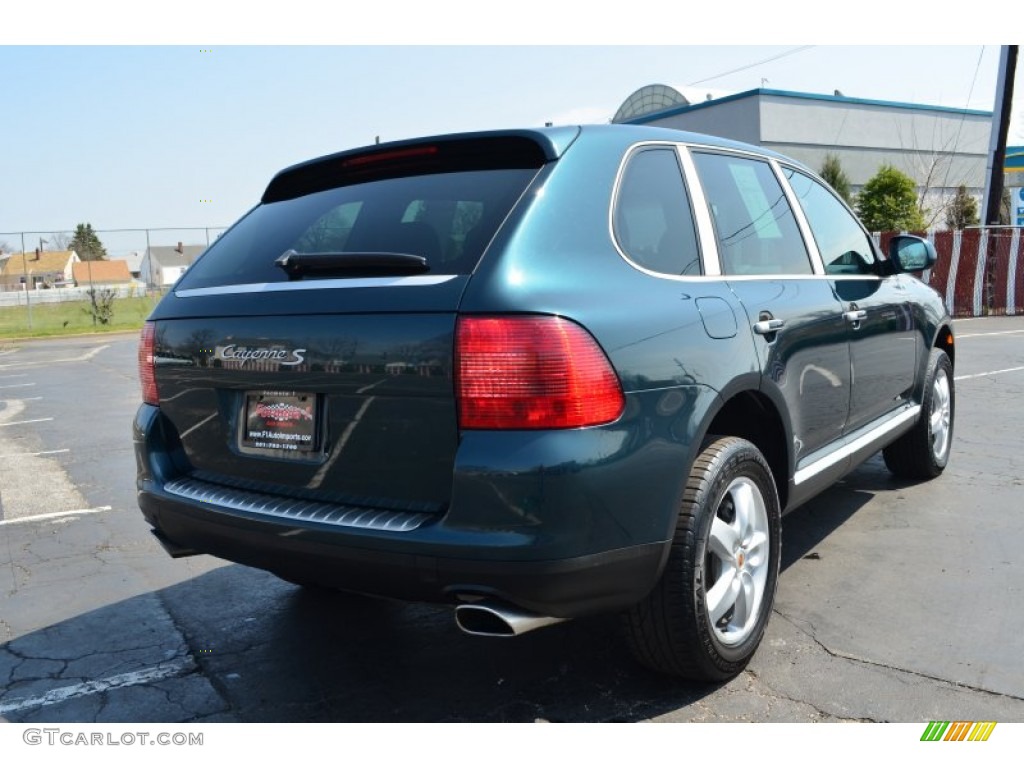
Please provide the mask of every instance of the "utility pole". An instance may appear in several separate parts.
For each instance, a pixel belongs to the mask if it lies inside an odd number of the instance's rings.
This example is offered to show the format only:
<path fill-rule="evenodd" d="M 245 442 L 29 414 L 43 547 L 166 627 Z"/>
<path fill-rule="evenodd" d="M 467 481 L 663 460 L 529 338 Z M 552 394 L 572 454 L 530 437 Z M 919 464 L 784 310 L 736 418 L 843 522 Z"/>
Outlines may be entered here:
<path fill-rule="evenodd" d="M 21 256 L 23 263 L 23 268 L 25 283 L 25 293 L 28 324 L 30 333 L 33 328 L 32 313 L 29 289 L 29 273 L 27 265 L 27 255 L 25 252 L 25 236 L 23 231 L 21 237 L 22 252 Z"/>
<path fill-rule="evenodd" d="M 1012 104 L 1012 99 L 1018 55 L 1018 46 L 1002 46 L 1001 50 L 995 109 L 988 156 L 989 163 L 985 191 L 983 225 L 997 225 L 999 221 L 999 213 L 1003 189 L 1005 154 Z"/>
<path fill-rule="evenodd" d="M 93 284 L 91 269 L 91 259 L 87 259 L 87 264 L 90 288 L 89 292 L 92 309 L 92 317 L 94 328 L 97 324 L 97 298 L 95 288 Z"/>

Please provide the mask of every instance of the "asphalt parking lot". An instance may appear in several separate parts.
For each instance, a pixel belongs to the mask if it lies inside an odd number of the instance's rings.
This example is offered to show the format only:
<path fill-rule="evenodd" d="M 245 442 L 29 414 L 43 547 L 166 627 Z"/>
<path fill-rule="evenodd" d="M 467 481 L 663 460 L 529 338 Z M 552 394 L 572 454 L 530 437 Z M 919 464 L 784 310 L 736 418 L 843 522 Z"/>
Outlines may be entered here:
<path fill-rule="evenodd" d="M 565 623 L 511 641 L 465 637 L 455 627 L 450 610 L 302 590 L 265 573 L 204 556 L 172 561 L 151 537 L 135 503 L 130 424 L 138 399 L 134 334 L 0 344 L 0 720 L 19 722 L 389 721 L 835 721 L 1024 720 L 1024 561 L 1018 544 L 1024 419 L 1024 317 L 957 321 L 956 422 L 951 464 L 941 479 L 918 485 L 895 482 L 877 456 L 819 498 L 784 519 L 783 569 L 776 605 L 763 645 L 747 671 L 723 686 L 696 686 L 659 678 L 634 663 L 617 634 L 615 617 Z"/>

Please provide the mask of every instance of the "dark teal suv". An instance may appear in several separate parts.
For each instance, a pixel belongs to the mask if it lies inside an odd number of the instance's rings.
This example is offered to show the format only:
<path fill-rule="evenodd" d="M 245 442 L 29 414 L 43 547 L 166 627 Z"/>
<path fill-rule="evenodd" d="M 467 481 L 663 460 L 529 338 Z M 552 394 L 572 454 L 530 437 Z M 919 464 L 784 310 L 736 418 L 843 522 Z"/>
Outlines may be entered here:
<path fill-rule="evenodd" d="M 690 678 L 724 679 L 740 671 L 757 649 L 770 614 L 779 571 L 781 517 L 881 449 L 892 472 L 911 478 L 933 478 L 947 465 L 953 426 L 954 335 L 941 297 L 910 274 L 933 264 L 934 248 L 917 237 L 895 237 L 883 255 L 844 203 L 806 167 L 768 151 L 706 136 L 636 126 L 590 126 L 453 135 L 372 146 L 314 160 L 279 172 L 255 207 L 203 254 L 153 312 L 143 331 L 139 359 L 144 401 L 134 423 L 140 508 L 171 556 L 207 553 L 272 571 L 290 581 L 403 599 L 450 603 L 460 628 L 476 635 L 516 635 L 557 621 L 619 611 L 636 656 L 650 667 Z"/>

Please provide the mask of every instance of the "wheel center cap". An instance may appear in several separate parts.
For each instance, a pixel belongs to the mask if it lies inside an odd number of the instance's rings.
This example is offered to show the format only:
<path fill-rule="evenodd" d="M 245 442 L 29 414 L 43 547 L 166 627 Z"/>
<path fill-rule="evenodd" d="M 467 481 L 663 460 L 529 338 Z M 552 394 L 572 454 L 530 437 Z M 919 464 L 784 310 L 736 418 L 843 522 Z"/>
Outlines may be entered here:
<path fill-rule="evenodd" d="M 741 549 L 736 556 L 736 562 L 738 567 L 743 567 L 745 560 L 745 554 Z"/>

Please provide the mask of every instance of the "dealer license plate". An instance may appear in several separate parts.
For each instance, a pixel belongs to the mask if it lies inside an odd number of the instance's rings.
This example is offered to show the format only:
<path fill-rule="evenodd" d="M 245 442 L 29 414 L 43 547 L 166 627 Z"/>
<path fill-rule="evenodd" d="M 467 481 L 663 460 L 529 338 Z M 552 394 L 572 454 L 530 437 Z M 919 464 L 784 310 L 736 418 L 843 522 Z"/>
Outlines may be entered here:
<path fill-rule="evenodd" d="M 249 448 L 300 453 L 305 454 L 316 450 L 317 396 L 311 393 L 266 391 L 246 393 L 243 431 L 241 438 L 242 445 Z"/>

